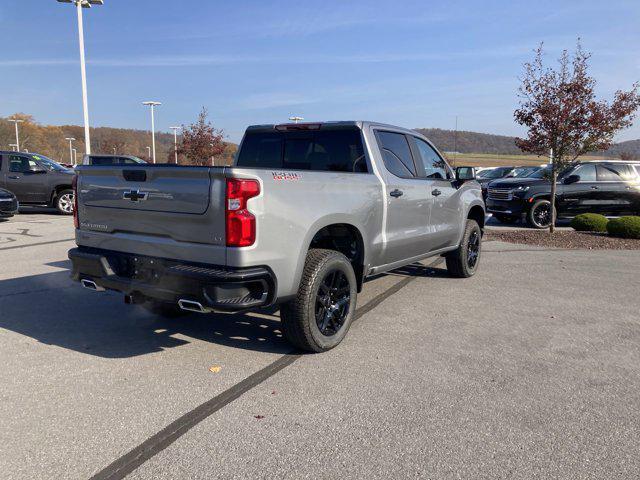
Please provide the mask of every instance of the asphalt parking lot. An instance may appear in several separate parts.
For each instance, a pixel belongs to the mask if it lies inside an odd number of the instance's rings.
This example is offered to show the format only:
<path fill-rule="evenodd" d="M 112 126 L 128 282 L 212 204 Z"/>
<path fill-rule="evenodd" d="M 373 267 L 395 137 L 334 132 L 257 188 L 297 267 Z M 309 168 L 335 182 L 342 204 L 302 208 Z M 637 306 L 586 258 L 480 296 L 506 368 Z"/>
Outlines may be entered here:
<path fill-rule="evenodd" d="M 164 321 L 137 307 L 126 306 L 118 294 L 85 291 L 69 280 L 67 250 L 73 246 L 72 219 L 33 211 L 0 223 L 0 353 L 1 415 L 0 470 L 4 479 L 154 478 L 638 478 L 640 471 L 640 324 L 639 314 L 640 257 L 636 251 L 562 251 L 486 242 L 479 274 L 468 280 L 451 279 L 437 259 L 370 280 L 359 298 L 358 320 L 341 346 L 322 355 L 298 355 L 281 339 L 277 312 L 224 316 L 190 316 L 178 320 Z"/>

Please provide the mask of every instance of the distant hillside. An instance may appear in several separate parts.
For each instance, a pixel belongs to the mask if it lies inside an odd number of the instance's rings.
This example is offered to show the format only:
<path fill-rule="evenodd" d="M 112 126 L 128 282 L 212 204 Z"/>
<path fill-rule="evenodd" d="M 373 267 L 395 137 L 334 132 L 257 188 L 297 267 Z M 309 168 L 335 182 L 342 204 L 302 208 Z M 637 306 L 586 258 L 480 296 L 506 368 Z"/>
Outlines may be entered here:
<path fill-rule="evenodd" d="M 456 132 L 451 130 L 446 130 L 434 128 L 419 128 L 414 130 L 416 130 L 431 140 L 439 150 L 446 152 L 475 153 L 500 154 L 505 154 L 510 155 L 523 153 L 515 144 L 515 137 L 489 134 L 466 131 L 458 131 L 456 141 Z"/>
<path fill-rule="evenodd" d="M 85 149 L 83 127 L 74 125 L 52 126 L 39 124 L 31 116 L 23 114 L 15 114 L 26 121 L 20 124 L 20 149 L 40 153 L 57 161 L 69 163 L 69 143 L 65 138 L 76 138 L 73 143 L 80 162 Z M 133 155 L 148 160 L 147 146 L 151 146 L 151 131 L 103 127 L 91 128 L 92 153 L 112 153 Z M 156 158 L 158 162 L 163 163 L 174 160 L 174 137 L 172 133 L 156 133 Z M 15 143 L 15 134 L 14 125 L 5 118 L 0 117 L 0 150 L 11 150 L 10 145 Z M 220 159 L 220 163 L 229 164 L 238 145 L 227 143 L 227 149 Z"/>
<path fill-rule="evenodd" d="M 440 151 L 447 152 L 471 153 L 480 154 L 513 155 L 519 155 L 524 153 L 515 145 L 515 137 L 480 133 L 476 132 L 462 131 L 457 131 L 457 143 L 455 139 L 456 131 L 433 128 L 417 128 L 416 130 L 431 140 Z M 618 158 L 622 155 L 627 155 L 636 158 L 640 158 L 640 139 L 617 143 L 603 154 L 608 157 Z M 602 155 L 604 152 L 594 152 L 593 155 Z"/>
<path fill-rule="evenodd" d="M 640 139 L 636 139 L 638 140 L 633 140 L 621 142 L 612 146 L 606 153 L 607 156 L 617 157 L 624 156 L 628 158 L 640 159 Z"/>

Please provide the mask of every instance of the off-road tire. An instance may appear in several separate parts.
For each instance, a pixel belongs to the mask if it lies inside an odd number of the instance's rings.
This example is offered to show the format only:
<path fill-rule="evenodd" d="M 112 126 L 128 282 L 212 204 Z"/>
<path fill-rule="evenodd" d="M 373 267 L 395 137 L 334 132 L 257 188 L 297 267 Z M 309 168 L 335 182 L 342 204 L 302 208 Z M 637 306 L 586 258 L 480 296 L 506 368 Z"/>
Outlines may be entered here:
<path fill-rule="evenodd" d="M 465 230 L 459 247 L 455 250 L 446 255 L 446 264 L 449 274 L 455 277 L 462 278 L 467 278 L 473 276 L 476 272 L 478 268 L 481 256 L 482 232 L 476 220 L 468 219 L 465 226 Z M 470 242 L 475 234 L 478 238 L 476 262 L 471 266 L 469 261 L 471 248 Z"/>
<path fill-rule="evenodd" d="M 70 189 L 59 191 L 54 200 L 54 206 L 58 212 L 63 215 L 73 215 L 74 202 L 73 204 L 74 192 Z"/>
<path fill-rule="evenodd" d="M 319 249 L 310 249 L 307 255 L 300 285 L 296 297 L 292 300 L 282 305 L 280 310 L 283 336 L 291 343 L 300 349 L 312 352 L 322 352 L 332 349 L 342 341 L 349 329 L 355 314 L 357 295 L 357 281 L 352 265 L 343 254 L 333 250 Z M 344 322 L 339 330 L 330 337 L 322 334 L 316 320 L 316 299 L 321 286 L 327 275 L 336 270 L 341 271 L 347 279 L 349 288 L 349 299 L 348 308 Z"/>

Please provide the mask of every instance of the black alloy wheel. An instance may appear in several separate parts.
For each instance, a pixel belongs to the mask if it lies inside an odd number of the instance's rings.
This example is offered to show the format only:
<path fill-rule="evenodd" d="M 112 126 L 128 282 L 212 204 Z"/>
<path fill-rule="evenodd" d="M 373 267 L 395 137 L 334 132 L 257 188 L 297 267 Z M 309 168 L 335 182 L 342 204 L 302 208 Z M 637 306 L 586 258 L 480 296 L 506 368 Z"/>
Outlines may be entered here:
<path fill-rule="evenodd" d="M 477 230 L 473 230 L 469 238 L 467 245 L 467 264 L 470 270 L 474 270 L 477 264 L 479 258 L 480 248 L 480 244 L 481 240 L 480 238 L 480 234 Z"/>
<path fill-rule="evenodd" d="M 317 326 L 321 334 L 325 336 L 330 337 L 338 333 L 345 323 L 348 315 L 351 301 L 351 287 L 348 278 L 342 270 L 336 269 L 328 272 L 323 279 L 320 285 L 316 296 L 315 307 L 315 317 Z"/>

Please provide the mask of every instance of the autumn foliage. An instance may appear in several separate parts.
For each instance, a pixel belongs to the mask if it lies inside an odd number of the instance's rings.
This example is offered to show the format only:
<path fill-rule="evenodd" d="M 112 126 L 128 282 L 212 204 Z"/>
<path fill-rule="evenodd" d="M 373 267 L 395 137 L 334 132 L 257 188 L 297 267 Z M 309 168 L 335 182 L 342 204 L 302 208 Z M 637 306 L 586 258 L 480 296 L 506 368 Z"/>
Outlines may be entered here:
<path fill-rule="evenodd" d="M 215 157 L 222 155 L 225 151 L 224 134 L 223 130 L 215 129 L 208 119 L 208 111 L 203 107 L 196 122 L 188 126 L 183 126 L 183 131 L 181 141 L 178 146 L 178 154 L 182 156 L 179 160 L 179 163 L 189 165 L 201 165 L 199 166 L 212 165 L 215 161 Z"/>
<path fill-rule="evenodd" d="M 596 80 L 588 74 L 590 54 L 584 51 L 579 42 L 572 56 L 566 50 L 562 52 L 556 69 L 544 66 L 542 44 L 536 49 L 533 61 L 525 63 L 523 76 L 519 90 L 519 106 L 514 113 L 515 121 L 528 129 L 527 138 L 516 138 L 516 143 L 523 151 L 546 156 L 553 152 L 552 185 L 551 196 L 555 199 L 556 182 L 557 174 L 569 163 L 584 154 L 609 148 L 616 133 L 631 126 L 640 103 L 639 84 L 634 84 L 629 91 L 616 91 L 612 102 L 598 100 L 595 95 Z M 551 227 L 553 232 L 555 210 Z"/>

